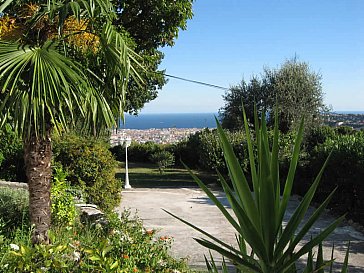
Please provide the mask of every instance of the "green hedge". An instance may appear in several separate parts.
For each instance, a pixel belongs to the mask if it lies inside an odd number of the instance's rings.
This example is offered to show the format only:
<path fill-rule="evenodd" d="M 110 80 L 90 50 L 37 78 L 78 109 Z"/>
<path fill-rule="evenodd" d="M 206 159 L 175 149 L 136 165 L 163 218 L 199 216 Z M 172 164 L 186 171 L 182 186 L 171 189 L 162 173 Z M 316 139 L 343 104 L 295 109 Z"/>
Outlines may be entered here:
<path fill-rule="evenodd" d="M 120 203 L 121 182 L 115 178 L 115 168 L 117 163 L 108 148 L 107 144 L 103 141 L 92 138 L 87 138 L 70 134 L 58 139 L 55 139 L 53 148 L 55 165 L 60 164 L 68 174 L 67 179 L 72 185 L 81 188 L 86 195 L 86 201 L 97 205 L 102 209 L 107 211 L 111 210 Z"/>
<path fill-rule="evenodd" d="M 150 162 L 150 156 L 156 152 L 162 151 L 164 148 L 164 146 L 151 142 L 142 143 L 138 143 L 133 141 L 129 147 L 128 148 L 128 158 L 131 162 L 135 162 L 146 163 Z M 116 145 L 118 146 L 111 147 L 110 150 L 116 160 L 121 161 L 125 161 L 125 146 L 121 145 Z"/>
<path fill-rule="evenodd" d="M 364 216 L 364 201 L 359 197 L 364 195 L 364 132 L 360 131 L 351 132 L 348 134 L 342 134 L 339 132 L 325 140 L 322 144 L 318 144 L 309 156 L 309 160 L 305 170 L 305 175 L 308 179 L 313 175 L 318 172 L 320 164 L 331 154 L 330 159 L 322 179 L 321 185 L 318 192 L 317 201 L 321 201 L 326 194 L 336 187 L 338 187 L 337 191 L 332 200 L 332 205 L 338 211 L 347 212 L 350 217 L 363 222 Z"/>

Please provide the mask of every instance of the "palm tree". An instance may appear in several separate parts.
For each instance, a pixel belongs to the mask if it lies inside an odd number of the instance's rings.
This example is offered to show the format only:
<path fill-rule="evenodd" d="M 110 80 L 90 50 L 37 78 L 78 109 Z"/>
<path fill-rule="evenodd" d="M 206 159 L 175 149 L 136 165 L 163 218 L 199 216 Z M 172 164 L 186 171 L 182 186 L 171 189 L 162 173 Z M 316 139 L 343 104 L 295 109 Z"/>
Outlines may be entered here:
<path fill-rule="evenodd" d="M 115 118 L 123 115 L 123 106 L 127 81 L 133 70 L 131 63 L 135 56 L 125 43 L 125 39 L 112 24 L 115 17 L 115 11 L 110 0 L 55 0 L 28 2 L 5 0 L 0 8 L 0 82 L 1 89 L 0 116 L 0 127 L 8 122 L 12 123 L 18 135 L 22 137 L 24 144 L 24 155 L 29 192 L 29 202 L 30 220 L 34 228 L 32 239 L 34 244 L 49 243 L 48 231 L 51 223 L 50 202 L 51 160 L 52 156 L 51 141 L 52 132 L 63 133 L 73 124 L 82 122 L 84 129 L 89 129 L 95 134 L 102 129 L 114 126 Z"/>

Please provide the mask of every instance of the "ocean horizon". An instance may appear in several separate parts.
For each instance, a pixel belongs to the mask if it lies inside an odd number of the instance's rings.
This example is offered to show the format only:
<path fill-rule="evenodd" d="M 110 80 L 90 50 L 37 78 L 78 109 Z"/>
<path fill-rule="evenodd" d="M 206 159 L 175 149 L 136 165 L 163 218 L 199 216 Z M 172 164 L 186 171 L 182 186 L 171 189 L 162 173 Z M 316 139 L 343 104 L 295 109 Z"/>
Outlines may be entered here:
<path fill-rule="evenodd" d="M 216 128 L 215 116 L 218 117 L 218 113 L 144 113 L 137 116 L 133 115 L 125 115 L 125 124 L 120 123 L 120 128 L 129 129 L 149 129 L 153 128 L 157 129 L 172 128 Z"/>
<path fill-rule="evenodd" d="M 154 129 L 175 128 L 196 128 L 200 129 L 205 128 L 216 128 L 215 117 L 219 118 L 218 113 L 209 113 L 142 113 L 137 116 L 133 115 L 125 115 L 125 125 L 121 121 L 119 124 L 119 128 L 128 129 L 138 129 L 142 130 L 156 128 Z M 364 115 L 364 111 L 333 111 L 330 113 L 343 114 L 360 114 Z"/>
<path fill-rule="evenodd" d="M 364 111 L 363 111 L 357 110 L 359 111 L 331 111 L 330 113 L 345 114 L 357 114 L 364 115 Z"/>

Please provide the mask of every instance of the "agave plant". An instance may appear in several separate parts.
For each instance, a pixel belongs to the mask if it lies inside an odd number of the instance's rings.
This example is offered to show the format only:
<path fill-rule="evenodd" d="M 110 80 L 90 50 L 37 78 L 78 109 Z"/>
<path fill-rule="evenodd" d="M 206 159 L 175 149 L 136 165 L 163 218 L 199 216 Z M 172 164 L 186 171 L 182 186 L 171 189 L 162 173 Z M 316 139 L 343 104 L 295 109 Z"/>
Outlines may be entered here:
<path fill-rule="evenodd" d="M 334 192 L 333 191 L 305 222 L 304 219 L 328 160 L 324 164 L 311 186 L 286 225 L 284 225 L 284 217 L 290 197 L 299 156 L 303 133 L 304 123 L 303 118 L 298 130 L 294 145 L 288 174 L 281 192 L 278 155 L 279 149 L 279 137 L 277 113 L 275 117 L 275 122 L 273 142 L 270 148 L 267 129 L 264 113 L 260 123 L 256 114 L 255 119 L 255 140 L 251 136 L 247 119 L 244 111 L 244 122 L 247 139 L 253 193 L 251 190 L 247 179 L 219 122 L 216 120 L 219 137 L 232 186 L 228 184 L 224 176 L 218 173 L 222 186 L 235 217 L 231 215 L 223 205 L 204 184 L 200 179 L 190 172 L 196 182 L 220 210 L 228 222 L 236 229 L 238 247 L 231 246 L 192 224 L 169 212 L 166 212 L 200 232 L 209 239 L 202 238 L 194 239 L 200 244 L 219 253 L 233 263 L 240 272 L 276 273 L 291 272 L 296 272 L 295 263 L 304 255 L 310 253 L 314 247 L 320 244 L 338 225 L 342 220 L 344 216 L 340 217 L 309 241 L 303 243 L 304 237 L 308 234 L 310 229 L 320 216 L 328 204 Z M 247 244 L 254 251 L 251 256 L 247 251 Z M 254 143 L 257 148 L 257 159 L 253 150 Z"/>

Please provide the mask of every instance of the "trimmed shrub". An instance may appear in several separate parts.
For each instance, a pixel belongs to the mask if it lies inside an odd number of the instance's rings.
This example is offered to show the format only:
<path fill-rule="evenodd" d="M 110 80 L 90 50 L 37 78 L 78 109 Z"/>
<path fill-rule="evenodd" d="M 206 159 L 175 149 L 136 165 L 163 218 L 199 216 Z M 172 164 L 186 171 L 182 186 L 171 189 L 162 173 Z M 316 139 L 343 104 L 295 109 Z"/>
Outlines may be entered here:
<path fill-rule="evenodd" d="M 54 149 L 54 162 L 60 164 L 68 174 L 67 179 L 71 185 L 82 189 L 87 202 L 95 204 L 105 211 L 111 211 L 114 207 L 120 203 L 121 182 L 115 178 L 115 168 L 117 163 L 108 149 L 107 144 L 102 141 L 92 138 L 77 136 L 73 134 L 69 134 L 59 139 L 55 140 Z"/>

